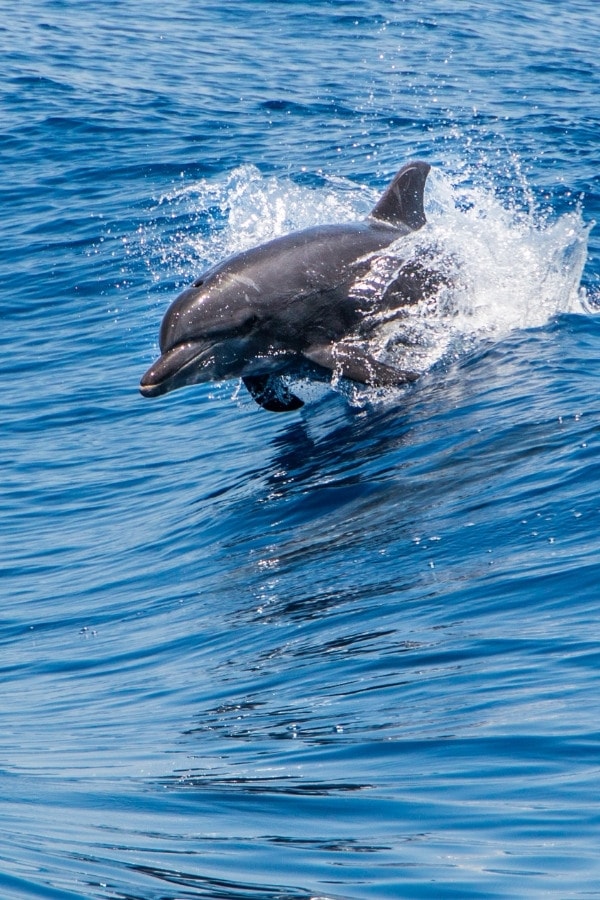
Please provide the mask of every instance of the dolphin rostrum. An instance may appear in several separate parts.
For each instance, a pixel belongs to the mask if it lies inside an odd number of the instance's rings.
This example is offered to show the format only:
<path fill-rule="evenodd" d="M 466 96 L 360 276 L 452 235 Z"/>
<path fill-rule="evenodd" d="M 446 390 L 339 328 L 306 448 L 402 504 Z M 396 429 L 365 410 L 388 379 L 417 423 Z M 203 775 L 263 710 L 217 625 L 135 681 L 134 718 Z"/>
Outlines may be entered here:
<path fill-rule="evenodd" d="M 169 306 L 160 329 L 160 356 L 141 378 L 140 392 L 150 398 L 190 384 L 240 377 L 256 402 L 265 409 L 276 412 L 299 409 L 304 403 L 290 391 L 281 376 L 306 373 L 318 377 L 338 375 L 369 386 L 398 385 L 416 380 L 417 375 L 379 361 L 364 348 L 364 337 L 376 327 L 378 313 L 398 311 L 416 302 L 432 288 L 432 273 L 411 263 L 404 266 L 397 260 L 393 275 L 377 292 L 361 290 L 375 260 L 382 257 L 382 250 L 425 224 L 423 192 L 430 165 L 417 160 L 402 167 L 365 221 L 312 227 L 283 236 L 231 257 L 209 269 Z"/>

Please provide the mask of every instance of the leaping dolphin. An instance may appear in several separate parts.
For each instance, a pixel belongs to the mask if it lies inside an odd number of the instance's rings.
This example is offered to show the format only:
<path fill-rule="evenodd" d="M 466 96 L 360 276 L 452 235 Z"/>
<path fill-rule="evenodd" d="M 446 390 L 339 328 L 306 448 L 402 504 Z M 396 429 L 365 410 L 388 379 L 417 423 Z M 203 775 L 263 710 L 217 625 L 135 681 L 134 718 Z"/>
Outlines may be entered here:
<path fill-rule="evenodd" d="M 140 392 L 150 398 L 190 384 L 240 377 L 256 402 L 265 409 L 276 412 L 299 409 L 304 403 L 288 389 L 282 375 L 307 372 L 317 377 L 335 374 L 369 386 L 398 385 L 416 380 L 417 375 L 378 361 L 356 341 L 374 329 L 378 313 L 398 310 L 419 300 L 431 287 L 431 272 L 398 263 L 392 279 L 373 297 L 359 287 L 383 249 L 426 224 L 423 195 L 430 164 L 415 160 L 402 167 L 366 219 L 358 223 L 318 226 L 283 236 L 233 256 L 209 269 L 176 299 L 167 310 L 160 329 L 160 356 L 141 379 Z"/>

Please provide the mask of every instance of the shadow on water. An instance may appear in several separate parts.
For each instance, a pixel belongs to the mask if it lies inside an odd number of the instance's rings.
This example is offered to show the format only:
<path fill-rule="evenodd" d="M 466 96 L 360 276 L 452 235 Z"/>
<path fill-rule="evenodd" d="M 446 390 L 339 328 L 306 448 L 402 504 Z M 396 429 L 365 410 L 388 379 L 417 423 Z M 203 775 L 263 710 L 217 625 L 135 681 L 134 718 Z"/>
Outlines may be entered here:
<path fill-rule="evenodd" d="M 411 427 L 406 412 L 400 410 L 368 411 L 346 408 L 332 421 L 328 414 L 340 400 L 324 401 L 322 406 L 275 437 L 272 442 L 273 453 L 266 476 L 266 483 L 272 491 L 283 494 L 306 493 L 314 489 L 335 490 L 340 498 L 345 488 L 348 495 L 352 495 L 352 488 L 374 482 L 378 475 L 376 462 L 391 455 L 403 446 Z"/>

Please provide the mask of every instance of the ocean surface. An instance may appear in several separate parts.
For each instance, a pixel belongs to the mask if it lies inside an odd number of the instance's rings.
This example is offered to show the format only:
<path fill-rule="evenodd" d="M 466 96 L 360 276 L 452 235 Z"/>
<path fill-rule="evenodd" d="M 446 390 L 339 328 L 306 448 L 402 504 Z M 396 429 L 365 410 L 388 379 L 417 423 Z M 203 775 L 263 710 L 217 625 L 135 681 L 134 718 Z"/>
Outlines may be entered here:
<path fill-rule="evenodd" d="M 600 227 L 600 10 L 596 0 L 473 0 L 171 1 L 3 0 L 0 24 L 1 374 L 0 409 L 0 897 L 9 900 L 401 900 L 405 898 L 600 898 Z M 365 217 L 400 165 L 416 157 L 432 163 L 426 194 L 427 224 L 412 247 L 416 256 L 432 247 L 452 273 L 436 299 L 413 310 L 409 341 L 388 328 L 384 340 L 422 373 L 416 384 L 398 391 L 300 383 L 303 410 L 278 416 L 259 408 L 238 382 L 198 385 L 149 401 L 138 394 L 139 379 L 157 355 L 160 320 L 172 298 L 209 266 L 242 249 L 299 227 Z"/>

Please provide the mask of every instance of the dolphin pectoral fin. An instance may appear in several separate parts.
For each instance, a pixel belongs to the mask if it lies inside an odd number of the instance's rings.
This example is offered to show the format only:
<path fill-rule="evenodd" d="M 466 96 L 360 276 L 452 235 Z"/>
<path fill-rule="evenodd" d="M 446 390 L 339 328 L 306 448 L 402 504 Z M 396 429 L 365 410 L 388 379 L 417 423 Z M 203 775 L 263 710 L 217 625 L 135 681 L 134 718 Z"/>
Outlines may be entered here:
<path fill-rule="evenodd" d="M 297 410 L 303 406 L 304 402 L 290 391 L 278 375 L 261 375 L 243 376 L 242 381 L 256 403 L 266 410 L 274 412 L 285 412 Z"/>
<path fill-rule="evenodd" d="M 338 343 L 336 344 L 314 346 L 303 352 L 306 358 L 324 368 L 340 374 L 344 377 L 362 384 L 373 386 L 396 386 L 415 381 L 419 377 L 417 373 L 395 368 L 379 361 L 359 347 L 347 344 Z"/>

